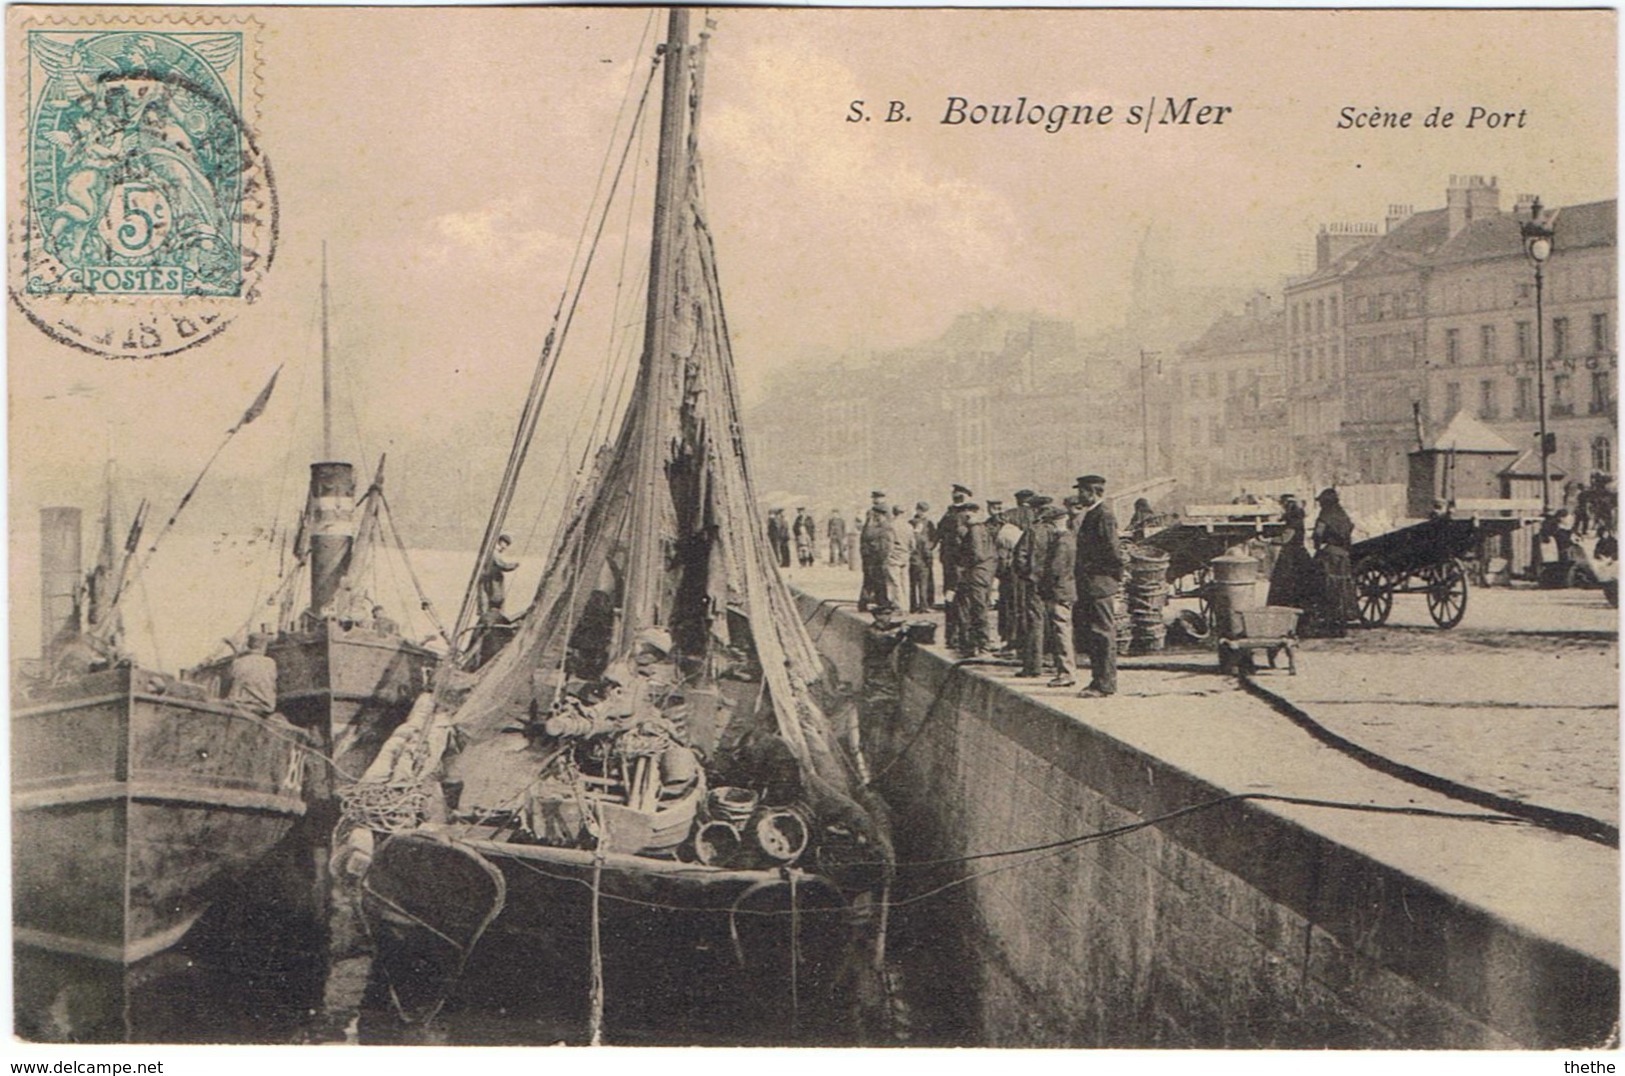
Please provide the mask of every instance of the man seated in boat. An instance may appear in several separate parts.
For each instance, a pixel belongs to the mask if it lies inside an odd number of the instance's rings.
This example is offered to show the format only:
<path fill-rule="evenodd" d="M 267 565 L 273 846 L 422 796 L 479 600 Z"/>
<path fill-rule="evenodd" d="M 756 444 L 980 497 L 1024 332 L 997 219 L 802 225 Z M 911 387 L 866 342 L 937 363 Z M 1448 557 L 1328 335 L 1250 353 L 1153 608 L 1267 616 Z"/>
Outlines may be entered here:
<path fill-rule="evenodd" d="M 275 712 L 277 701 L 277 665 L 267 653 L 272 638 L 268 633 L 254 632 L 249 635 L 247 649 L 237 654 L 232 660 L 229 671 L 230 684 L 225 701 L 257 716 L 268 717 Z"/>

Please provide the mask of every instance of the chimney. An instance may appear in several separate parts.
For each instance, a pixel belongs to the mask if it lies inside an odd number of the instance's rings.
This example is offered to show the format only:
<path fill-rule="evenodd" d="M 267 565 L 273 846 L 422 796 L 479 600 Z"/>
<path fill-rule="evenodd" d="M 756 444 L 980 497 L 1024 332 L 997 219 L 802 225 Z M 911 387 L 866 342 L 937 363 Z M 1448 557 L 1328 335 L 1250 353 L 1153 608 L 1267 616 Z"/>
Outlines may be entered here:
<path fill-rule="evenodd" d="M 1448 235 L 1453 238 L 1475 220 L 1492 216 L 1499 212 L 1499 194 L 1496 177 L 1486 177 L 1478 175 L 1452 175 L 1447 193 Z"/>
<path fill-rule="evenodd" d="M 1414 214 L 1414 206 L 1407 204 L 1390 204 L 1384 223 L 1384 234 L 1390 233 L 1397 227 L 1402 224 Z"/>
<path fill-rule="evenodd" d="M 1527 221 L 1533 218 L 1533 205 L 1538 199 L 1538 194 L 1518 194 L 1513 211 L 1514 217 L 1521 221 Z"/>
<path fill-rule="evenodd" d="M 1378 227 L 1373 223 L 1344 223 L 1323 224 L 1316 238 L 1315 270 L 1323 269 L 1359 246 L 1378 237 Z"/>

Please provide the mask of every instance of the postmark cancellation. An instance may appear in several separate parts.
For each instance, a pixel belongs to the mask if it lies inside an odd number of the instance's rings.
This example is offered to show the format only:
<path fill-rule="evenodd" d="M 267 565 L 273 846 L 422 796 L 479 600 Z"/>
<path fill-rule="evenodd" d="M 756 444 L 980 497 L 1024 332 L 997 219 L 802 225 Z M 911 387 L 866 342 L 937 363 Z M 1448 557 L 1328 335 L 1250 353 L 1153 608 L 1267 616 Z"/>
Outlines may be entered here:
<path fill-rule="evenodd" d="M 192 348 L 222 332 L 242 305 L 257 299 L 257 283 L 274 256 L 277 226 L 276 190 L 255 133 L 258 93 L 255 47 L 258 26 L 252 19 L 209 16 L 164 19 L 138 15 L 96 18 L 28 17 L 12 33 L 24 53 L 12 59 L 13 97 L 26 103 L 11 144 L 19 149 L 24 171 L 14 214 L 8 286 L 13 300 L 34 325 L 64 345 L 112 357 L 153 357 Z"/>

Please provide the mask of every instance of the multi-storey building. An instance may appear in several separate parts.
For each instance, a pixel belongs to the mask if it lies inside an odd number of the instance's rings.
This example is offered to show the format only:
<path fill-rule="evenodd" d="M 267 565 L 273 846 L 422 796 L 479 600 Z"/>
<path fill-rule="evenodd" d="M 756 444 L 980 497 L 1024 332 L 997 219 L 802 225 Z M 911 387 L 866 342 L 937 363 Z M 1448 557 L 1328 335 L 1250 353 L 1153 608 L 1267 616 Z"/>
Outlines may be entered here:
<path fill-rule="evenodd" d="M 1481 420 L 1523 452 L 1537 448 L 1539 398 L 1537 348 L 1544 348 L 1547 427 L 1555 439 L 1552 473 L 1583 480 L 1594 470 L 1612 474 L 1615 465 L 1617 352 L 1616 201 L 1565 207 L 1553 217 L 1553 252 L 1544 269 L 1544 326 L 1537 327 L 1534 270 L 1523 248 L 1521 225 L 1529 219 L 1531 198 L 1525 196 L 1511 213 L 1476 219 L 1434 255 L 1428 302 L 1436 326 L 1426 358 L 1430 419 L 1440 427 L 1463 410 Z M 1538 474 L 1538 453 L 1521 463 Z"/>
<path fill-rule="evenodd" d="M 1180 481 L 1183 500 L 1192 501 L 1228 495 L 1235 474 L 1227 464 L 1227 441 L 1232 435 L 1226 401 L 1259 384 L 1281 385 L 1285 314 L 1262 293 L 1256 293 L 1242 313 L 1221 316 L 1196 340 L 1179 348 L 1169 371 L 1171 405 L 1174 417 L 1168 445 L 1174 477 Z M 1272 435 L 1285 442 L 1279 425 Z"/>
<path fill-rule="evenodd" d="M 1381 236 L 1376 223 L 1342 223 L 1324 225 L 1317 236 L 1314 272 L 1288 280 L 1284 290 L 1287 330 L 1285 372 L 1286 425 L 1292 448 L 1292 460 L 1287 470 L 1302 475 L 1315 487 L 1333 483 L 1346 471 L 1341 425 L 1344 417 L 1346 334 L 1344 295 L 1346 277 Z M 1407 207 L 1390 207 L 1390 219 L 1401 220 L 1410 215 Z"/>

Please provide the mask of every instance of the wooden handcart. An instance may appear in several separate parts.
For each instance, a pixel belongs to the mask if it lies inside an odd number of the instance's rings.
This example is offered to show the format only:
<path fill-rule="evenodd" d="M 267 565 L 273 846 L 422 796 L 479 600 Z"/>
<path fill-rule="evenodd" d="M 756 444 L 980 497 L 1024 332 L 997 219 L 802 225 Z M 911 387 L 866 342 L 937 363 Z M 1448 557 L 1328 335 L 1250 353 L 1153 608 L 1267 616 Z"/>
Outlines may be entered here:
<path fill-rule="evenodd" d="M 1426 598 L 1429 615 L 1441 630 L 1458 626 L 1465 614 L 1470 590 L 1468 562 L 1478 557 L 1487 539 L 1508 535 L 1538 520 L 1538 506 L 1532 510 L 1521 502 L 1460 502 L 1449 516 L 1425 520 L 1354 544 L 1351 548 L 1359 622 L 1364 627 L 1380 627 L 1390 618 L 1395 594 L 1421 594 Z"/>

